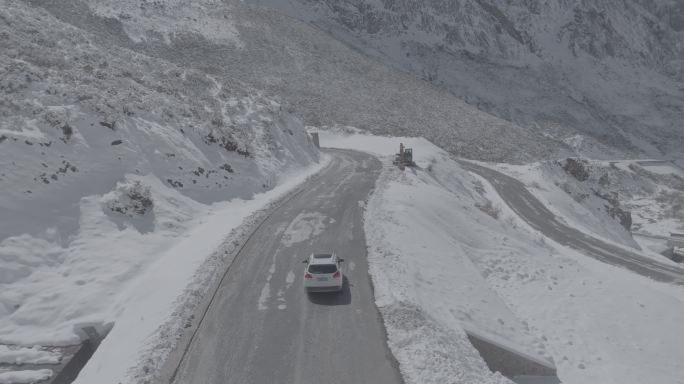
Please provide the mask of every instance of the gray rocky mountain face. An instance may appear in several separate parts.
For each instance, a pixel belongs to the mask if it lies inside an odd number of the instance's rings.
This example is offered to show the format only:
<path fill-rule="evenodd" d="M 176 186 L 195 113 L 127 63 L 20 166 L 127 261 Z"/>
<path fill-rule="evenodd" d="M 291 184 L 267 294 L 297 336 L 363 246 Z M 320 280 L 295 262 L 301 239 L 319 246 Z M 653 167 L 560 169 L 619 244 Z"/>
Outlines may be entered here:
<path fill-rule="evenodd" d="M 481 111 L 465 103 L 445 90 L 380 62 L 311 26 L 269 9 L 249 6 L 239 1 L 231 2 L 199 1 L 190 3 L 176 0 L 150 2 L 137 0 L 98 0 L 55 3 L 44 0 L 33 0 L 33 6 L 66 24 L 86 32 L 106 45 L 203 73 L 219 81 L 232 82 L 262 91 L 271 98 L 278 98 L 285 112 L 301 118 L 308 125 L 350 125 L 381 134 L 424 136 L 446 149 L 465 157 L 516 162 L 548 157 L 567 147 L 563 142 L 534 128 L 524 128 Z"/>
<path fill-rule="evenodd" d="M 317 26 L 349 44 L 385 62 L 439 86 L 483 110 L 527 128 L 534 127 L 559 140 L 565 139 L 577 152 L 593 156 L 618 156 L 626 153 L 656 156 L 681 154 L 684 108 L 684 2 L 679 0 L 420 0 L 325 0 L 252 0 L 254 4 L 273 7 Z M 572 138 L 582 135 L 581 143 Z"/>
<path fill-rule="evenodd" d="M 331 18 L 353 31 L 363 32 L 372 35 L 409 35 L 419 32 L 434 37 L 434 41 L 448 49 L 465 49 L 475 53 L 485 53 L 490 57 L 511 58 L 532 54 L 542 59 L 546 59 L 554 48 L 570 50 L 576 57 L 582 52 L 598 59 L 609 57 L 622 58 L 634 63 L 644 63 L 681 80 L 683 57 L 681 40 L 684 29 L 684 3 L 675 1 L 619 0 L 585 1 L 549 0 L 466 0 L 456 1 L 442 0 L 414 1 L 410 0 L 360 1 L 329 0 L 324 2 L 328 7 Z M 319 2 L 306 1 L 313 5 Z"/>
<path fill-rule="evenodd" d="M 32 0 L 29 7 L 79 31 L 110 52 L 119 51 L 206 75 L 209 85 L 197 84 L 200 91 L 212 86 L 213 81 L 233 84 L 232 88 L 256 89 L 280 102 L 285 112 L 295 115 L 310 125 L 351 125 L 380 134 L 421 135 L 460 156 L 484 160 L 518 162 L 577 154 L 598 157 L 655 156 L 680 154 L 684 138 L 681 125 L 684 115 L 684 85 L 681 81 L 680 7 L 677 2 L 592 1 L 493 1 L 489 0 L 367 1 L 252 0 L 243 1 L 101 0 L 59 2 Z"/>

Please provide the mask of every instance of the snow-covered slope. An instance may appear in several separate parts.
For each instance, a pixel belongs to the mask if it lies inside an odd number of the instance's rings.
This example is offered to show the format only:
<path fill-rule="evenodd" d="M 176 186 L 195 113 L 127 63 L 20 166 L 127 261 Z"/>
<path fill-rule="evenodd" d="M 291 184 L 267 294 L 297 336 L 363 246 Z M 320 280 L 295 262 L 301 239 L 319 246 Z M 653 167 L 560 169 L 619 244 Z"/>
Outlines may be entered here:
<path fill-rule="evenodd" d="M 14 220 L 0 223 L 0 236 L 18 234 L 41 225 L 45 227 L 60 224 L 62 234 L 66 239 L 75 222 L 46 222 L 45 218 L 71 217 L 81 196 L 109 191 L 127 173 L 142 175 L 152 173 L 187 196 L 205 204 L 234 197 L 248 197 L 256 191 L 269 187 L 278 173 L 288 167 L 305 165 L 317 159 L 317 154 L 297 119 L 282 110 L 278 101 L 230 79 L 213 77 L 204 72 L 140 54 L 117 46 L 54 18 L 40 9 L 8 1 L 2 8 L 4 18 L 2 67 L 2 120 L 0 127 L 3 166 L 2 171 L 3 192 L 1 206 Z"/>
<path fill-rule="evenodd" d="M 270 6 L 309 23 L 382 61 L 446 89 L 475 106 L 544 136 L 566 141 L 576 151 L 589 157 L 616 157 L 645 152 L 653 156 L 682 153 L 684 105 L 684 36 L 683 30 L 684 8 L 681 2 L 670 0 L 614 0 L 600 1 L 531 0 L 387 1 L 363 0 L 356 1 L 252 0 L 253 4 Z"/>
<path fill-rule="evenodd" d="M 386 164 L 375 191 L 367 204 L 365 229 L 368 242 L 370 270 L 375 288 L 377 303 L 387 328 L 390 347 L 397 358 L 407 383 L 501 383 L 509 381 L 490 372 L 466 338 L 464 330 L 487 332 L 494 339 L 528 353 L 552 357 L 560 379 L 565 384 L 604 383 L 682 383 L 683 364 L 680 357 L 684 335 L 679 329 L 684 317 L 684 294 L 681 287 L 658 283 L 623 269 L 602 263 L 556 243 L 530 227 L 510 209 L 486 180 L 465 170 L 445 152 L 422 138 L 379 137 L 352 130 L 322 132 L 321 145 L 364 150 L 379 156 Z M 415 148 L 417 167 L 401 171 L 390 163 L 394 151 L 400 141 Z M 601 233 L 602 222 L 585 222 L 590 233 Z"/>
<path fill-rule="evenodd" d="M 282 109 L 280 100 L 233 79 L 210 74 L 200 68 L 185 66 L 135 51 L 112 42 L 115 37 L 99 35 L 59 19 L 29 2 L 0 1 L 0 247 L 0 344 L 57 346 L 77 344 L 86 324 L 104 332 L 134 303 L 151 290 L 159 289 L 156 302 L 143 308 L 153 311 L 145 332 L 134 342 L 143 342 L 174 309 L 172 304 L 190 282 L 195 271 L 231 231 L 254 210 L 266 205 L 275 195 L 262 195 L 256 204 L 247 205 L 243 200 L 276 189 L 291 173 L 309 174 L 322 165 L 320 155 L 299 119 Z M 176 267 L 174 284 L 165 283 L 154 272 L 169 264 Z M 212 30 L 202 32 L 230 44 L 240 45 L 233 34 L 211 35 Z M 182 34 L 186 25 L 167 23 L 165 32 Z M 204 246 L 191 251 L 181 240 L 193 237 Z M 160 282 L 159 286 L 140 284 L 140 278 L 147 273 L 148 283 Z M 134 359 L 139 345 L 133 343 L 128 353 Z M 157 27 L 151 23 L 141 27 L 146 30 Z M 193 287 L 198 293 L 205 287 L 200 284 Z"/>
<path fill-rule="evenodd" d="M 355 2 L 278 2 L 285 9 L 319 26 L 319 30 L 275 11 L 247 6 L 241 1 L 122 0 L 26 1 L 0 0 L 0 344 L 59 345 L 77 343 L 86 324 L 114 332 L 86 370 L 86 380 L 108 369 L 109 379 L 143 377 L 163 361 L 161 354 L 143 362 L 138 351 L 166 353 L 173 347 L 173 330 L 187 321 L 175 306 L 200 298 L 213 269 L 223 265 L 225 235 L 283 193 L 284 175 L 313 173 L 323 164 L 299 119 L 309 124 L 351 124 L 378 133 L 423 135 L 452 154 L 481 160 L 515 162 L 560 157 L 573 151 L 604 156 L 640 150 L 676 153 L 683 139 L 678 125 L 684 109 L 681 78 L 679 5 L 667 1 L 631 3 L 620 13 L 618 0 L 596 6 L 584 1 L 575 13 L 573 2 L 499 1 Z M 443 249 L 474 238 L 481 259 L 460 258 L 465 270 L 481 269 L 502 297 L 491 296 L 501 320 L 517 330 L 525 329 L 505 307 L 519 306 L 518 316 L 541 315 L 538 325 L 548 336 L 552 320 L 506 288 L 534 280 L 526 293 L 556 285 L 558 279 L 539 277 L 536 267 L 550 251 L 533 233 L 511 246 L 516 255 L 532 250 L 539 258 L 521 262 L 507 257 L 509 248 L 491 253 L 485 238 L 443 232 Z M 445 174 L 407 181 L 429 186 L 436 196 L 461 195 L 479 208 L 468 218 L 498 228 L 496 206 L 475 187 L 457 182 L 468 175 L 446 163 L 438 164 Z M 437 313 L 435 326 L 470 316 L 483 320 L 488 317 L 457 308 L 453 314 Z M 426 296 L 402 290 L 407 299 L 431 312 L 439 309 Z M 456 328 L 446 331 L 442 347 L 466 347 Z M 496 381 L 479 362 L 464 362 L 470 375 Z M 388 198 L 403 204 L 413 192 L 410 187 Z M 126 359 L 112 363 L 119 342 L 126 343 Z M 567 356 L 574 367 L 590 349 L 580 349 Z M 622 323 L 621 331 L 648 319 L 642 314 Z M 499 336 L 508 336 L 498 321 L 487 330 Z M 508 282 L 516 266 L 531 271 Z M 24 350 L 0 348 L 0 359 Z M 426 222 L 441 219 L 435 206 Z M 524 337 L 522 342 L 537 346 L 538 337 Z M 567 327 L 577 319 L 564 312 Z M 624 235 L 606 228 L 606 237 Z M 473 287 L 484 279 L 472 274 Z M 412 75 L 385 66 L 389 62 Z M 568 272 L 565 284 L 578 276 Z M 167 319 L 172 328 L 159 327 Z"/>
<path fill-rule="evenodd" d="M 663 255 L 667 249 L 666 240 L 670 233 L 684 231 L 684 171 L 673 163 L 657 161 L 637 161 L 623 160 L 601 161 L 582 159 L 565 159 L 561 161 L 544 162 L 518 166 L 507 164 L 494 165 L 499 169 L 524 182 L 530 191 L 558 216 L 566 219 L 572 227 L 581 228 L 585 231 L 619 244 L 636 246 L 635 239 L 644 252 L 654 251 L 652 256 L 663 262 L 669 261 Z"/>
<path fill-rule="evenodd" d="M 624 205 L 626 197 L 610 183 L 627 182 L 618 175 L 609 176 L 609 170 L 590 166 L 588 160 L 569 158 L 560 161 L 536 163 L 519 166 L 497 163 L 496 167 L 520 180 L 524 181 L 527 187 L 531 191 L 551 210 L 558 216 L 568 221 L 569 226 L 580 229 L 596 237 L 600 237 L 616 243 L 638 248 L 637 244 L 631 236 L 632 222 L 631 212 Z"/>

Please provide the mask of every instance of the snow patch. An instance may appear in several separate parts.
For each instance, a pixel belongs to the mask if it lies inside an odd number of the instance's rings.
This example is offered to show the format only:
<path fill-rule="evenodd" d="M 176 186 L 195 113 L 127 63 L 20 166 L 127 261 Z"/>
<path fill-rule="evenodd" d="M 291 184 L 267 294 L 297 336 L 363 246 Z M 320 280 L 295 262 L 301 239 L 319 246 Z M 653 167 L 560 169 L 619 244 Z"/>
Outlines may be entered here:
<path fill-rule="evenodd" d="M 30 348 L 20 347 L 11 347 L 4 345 L 0 345 L 0 363 L 13 364 L 58 364 L 61 359 L 61 353 L 47 350 L 42 350 L 37 347 Z"/>
<path fill-rule="evenodd" d="M 43 381 L 48 379 L 53 376 L 53 371 L 49 369 L 43 369 L 39 370 L 24 370 L 16 371 L 0 372 L 0 384 L 29 384 L 38 382 Z"/>
<path fill-rule="evenodd" d="M 309 240 L 322 233 L 326 226 L 327 217 L 319 212 L 302 212 L 289 224 L 282 236 L 282 244 L 286 247 L 291 247 L 296 244 Z"/>
<path fill-rule="evenodd" d="M 287 273 L 286 278 L 286 289 L 288 289 L 291 287 L 295 280 L 295 275 L 293 271 L 291 270 Z"/>

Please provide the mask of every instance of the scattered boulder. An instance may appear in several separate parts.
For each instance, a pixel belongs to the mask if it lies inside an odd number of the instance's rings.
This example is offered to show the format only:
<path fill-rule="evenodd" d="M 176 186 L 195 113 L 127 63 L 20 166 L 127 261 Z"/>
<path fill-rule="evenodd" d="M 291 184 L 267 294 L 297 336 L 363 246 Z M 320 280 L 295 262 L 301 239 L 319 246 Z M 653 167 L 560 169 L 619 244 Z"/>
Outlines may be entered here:
<path fill-rule="evenodd" d="M 61 126 L 61 128 L 62 132 L 64 136 L 63 135 L 62 141 L 66 142 L 69 141 L 73 134 L 73 130 L 71 126 L 67 123 L 66 123 Z"/>
<path fill-rule="evenodd" d="M 561 165 L 565 172 L 569 174 L 575 178 L 579 181 L 586 181 L 589 177 L 589 173 L 586 167 L 588 163 L 586 160 L 571 158 L 567 158 L 564 164 Z"/>
<path fill-rule="evenodd" d="M 183 186 L 182 182 L 174 180 L 173 180 L 169 178 L 169 179 L 166 180 L 168 184 L 175 188 L 183 188 Z"/>
<path fill-rule="evenodd" d="M 595 195 L 609 203 L 604 206 L 609 216 L 614 219 L 617 219 L 620 223 L 627 231 L 631 231 L 632 221 L 631 212 L 623 209 L 622 208 L 618 198 L 618 194 L 615 192 L 608 194 L 601 193 L 598 191 L 594 191 Z"/>
<path fill-rule="evenodd" d="M 136 180 L 131 183 L 119 183 L 116 189 L 106 202 L 106 206 L 112 211 L 129 217 L 133 217 L 145 215 L 153 206 L 152 196 L 149 187 Z"/>
<path fill-rule="evenodd" d="M 241 150 L 238 150 L 238 144 L 233 140 L 224 136 L 217 137 L 211 132 L 202 138 L 206 144 L 217 144 L 221 147 L 230 152 L 238 151 L 239 154 Z"/>
<path fill-rule="evenodd" d="M 109 122 L 105 121 L 100 121 L 99 123 L 100 125 L 108 128 L 112 130 L 115 130 L 116 126 L 116 121 Z"/>

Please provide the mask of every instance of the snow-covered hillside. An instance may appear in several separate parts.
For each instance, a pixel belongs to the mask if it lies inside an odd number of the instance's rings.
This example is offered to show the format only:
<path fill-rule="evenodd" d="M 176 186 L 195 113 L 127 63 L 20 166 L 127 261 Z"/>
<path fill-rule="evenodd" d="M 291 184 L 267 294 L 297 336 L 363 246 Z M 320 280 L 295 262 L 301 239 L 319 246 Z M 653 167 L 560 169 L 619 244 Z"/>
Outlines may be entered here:
<path fill-rule="evenodd" d="M 628 0 L 584 1 L 544 0 L 373 1 L 252 0 L 253 4 L 272 7 L 307 22 L 390 65 L 404 70 L 443 88 L 483 110 L 544 136 L 565 141 L 577 153 L 600 158 L 631 157 L 624 154 L 681 155 L 684 135 L 681 124 L 684 113 L 684 36 L 683 30 L 684 6 L 676 0 Z"/>
<path fill-rule="evenodd" d="M 646 253 L 649 249 L 658 260 L 667 261 L 663 254 L 667 254 L 666 238 L 673 232 L 682 232 L 684 228 L 684 171 L 673 163 L 656 161 L 635 161 L 623 160 L 601 161 L 581 159 L 566 159 L 559 161 L 535 163 L 521 166 L 500 163 L 496 167 L 524 182 L 529 190 L 544 202 L 547 207 L 570 221 L 572 227 L 579 228 L 617 243 L 636 246 L 635 240 Z"/>
<path fill-rule="evenodd" d="M 382 159 L 386 165 L 367 207 L 365 229 L 368 242 L 370 270 L 376 290 L 376 301 L 387 327 L 390 348 L 400 363 L 400 368 L 407 383 L 502 383 L 510 381 L 489 371 L 466 337 L 466 331 L 482 332 L 523 352 L 549 358 L 555 362 L 561 382 L 566 384 L 595 383 L 682 383 L 681 348 L 684 336 L 679 330 L 684 317 L 684 293 L 680 287 L 656 282 L 623 269 L 602 263 L 555 242 L 532 228 L 510 209 L 487 180 L 465 170 L 445 152 L 422 138 L 372 136 L 355 130 L 331 129 L 321 134 L 321 145 L 369 151 Z M 393 153 L 400 142 L 414 148 L 417 167 L 402 171 L 390 165 Z M 585 228 L 590 233 L 605 233 L 600 222 L 586 221 Z M 558 190 L 554 202 L 572 205 L 572 197 Z M 570 223 L 573 217 L 563 217 Z"/>
<path fill-rule="evenodd" d="M 137 52 L 116 44 L 109 39 L 60 20 L 44 10 L 25 2 L 1 1 L 0 10 L 0 242 L 0 345 L 57 346 L 77 344 L 83 335 L 79 328 L 89 324 L 104 332 L 151 286 L 140 286 L 141 276 L 160 266 L 173 265 L 183 271 L 174 285 L 158 285 L 163 294 L 148 310 L 157 311 L 147 331 L 152 332 L 173 309 L 173 303 L 191 281 L 197 268 L 214 252 L 223 239 L 253 211 L 266 205 L 275 195 L 264 195 L 246 211 L 243 200 L 277 188 L 289 173 L 308 174 L 321 167 L 321 156 L 300 121 L 281 107 L 281 101 L 236 80 Z M 207 246 L 193 252 L 180 240 L 192 236 Z M 167 33 L 184 34 L 186 25 L 166 25 Z M 227 43 L 239 45 L 233 34 Z"/>
<path fill-rule="evenodd" d="M 386 169 L 366 214 L 372 273 L 393 349 L 409 382 L 442 382 L 453 374 L 473 382 L 506 382 L 500 375 L 490 373 L 462 334 L 469 327 L 520 346 L 539 358 L 553 358 L 568 382 L 646 382 L 651 372 L 636 369 L 646 353 L 663 368 L 649 377 L 674 383 L 681 368 L 676 347 L 684 341 L 668 334 L 683 318 L 680 292 L 587 259 L 542 237 L 509 212 L 486 182 L 461 169 L 449 156 L 503 163 L 541 162 L 518 167 L 497 165 L 529 184 L 545 182 L 535 193 L 569 224 L 611 241 L 638 247 L 630 238 L 624 209 L 632 211 L 633 226 L 649 235 L 663 235 L 667 228 L 681 228 L 684 185 L 681 176 L 657 173 L 632 162 L 592 162 L 594 172 L 585 180 L 572 179 L 556 160 L 575 153 L 597 158 L 630 158 L 625 154 L 682 155 L 684 108 L 684 9 L 676 0 L 543 1 L 539 0 L 388 1 L 232 0 L 29 0 L 0 0 L 0 365 L 0 382 L 30 382 L 49 377 L 65 346 L 80 343 L 85 325 L 110 334 L 78 379 L 84 383 L 145 381 L 174 347 L 179 329 L 194 324 L 189 315 L 260 215 L 327 163 L 303 127 L 348 124 L 379 134 L 418 136 L 418 174 Z M 386 156 L 395 151 L 398 138 L 336 135 L 336 144 Z M 442 353 L 459 359 L 429 359 L 427 343 Z M 411 239 L 409 233 L 423 237 L 398 250 L 391 243 Z M 39 369 L 17 373 L 21 363 L 42 365 Z M 413 200 L 417 194 L 434 197 L 433 201 Z M 653 324 L 656 333 L 647 333 L 642 324 Z"/>
<path fill-rule="evenodd" d="M 1 223 L 0 236 L 14 235 L 42 224 L 46 227 L 58 224 L 44 221 L 45 217 L 74 216 L 70 214 L 56 215 L 51 209 L 72 213 L 81 196 L 109 191 L 127 173 L 142 175 L 153 173 L 166 184 L 203 204 L 235 197 L 248 197 L 256 191 L 269 187 L 279 172 L 288 167 L 305 165 L 317 160 L 317 154 L 297 119 L 282 110 L 277 100 L 265 97 L 259 92 L 230 79 L 213 77 L 201 71 L 183 67 L 109 44 L 100 38 L 61 22 L 39 9 L 9 2 L 2 9 L 6 22 L 3 26 L 2 85 L 2 120 L 0 129 L 3 160 L 3 206 L 15 219 Z M 75 222 L 60 222 L 62 234 L 66 239 Z M 37 203 L 22 205 L 23 200 Z"/>

